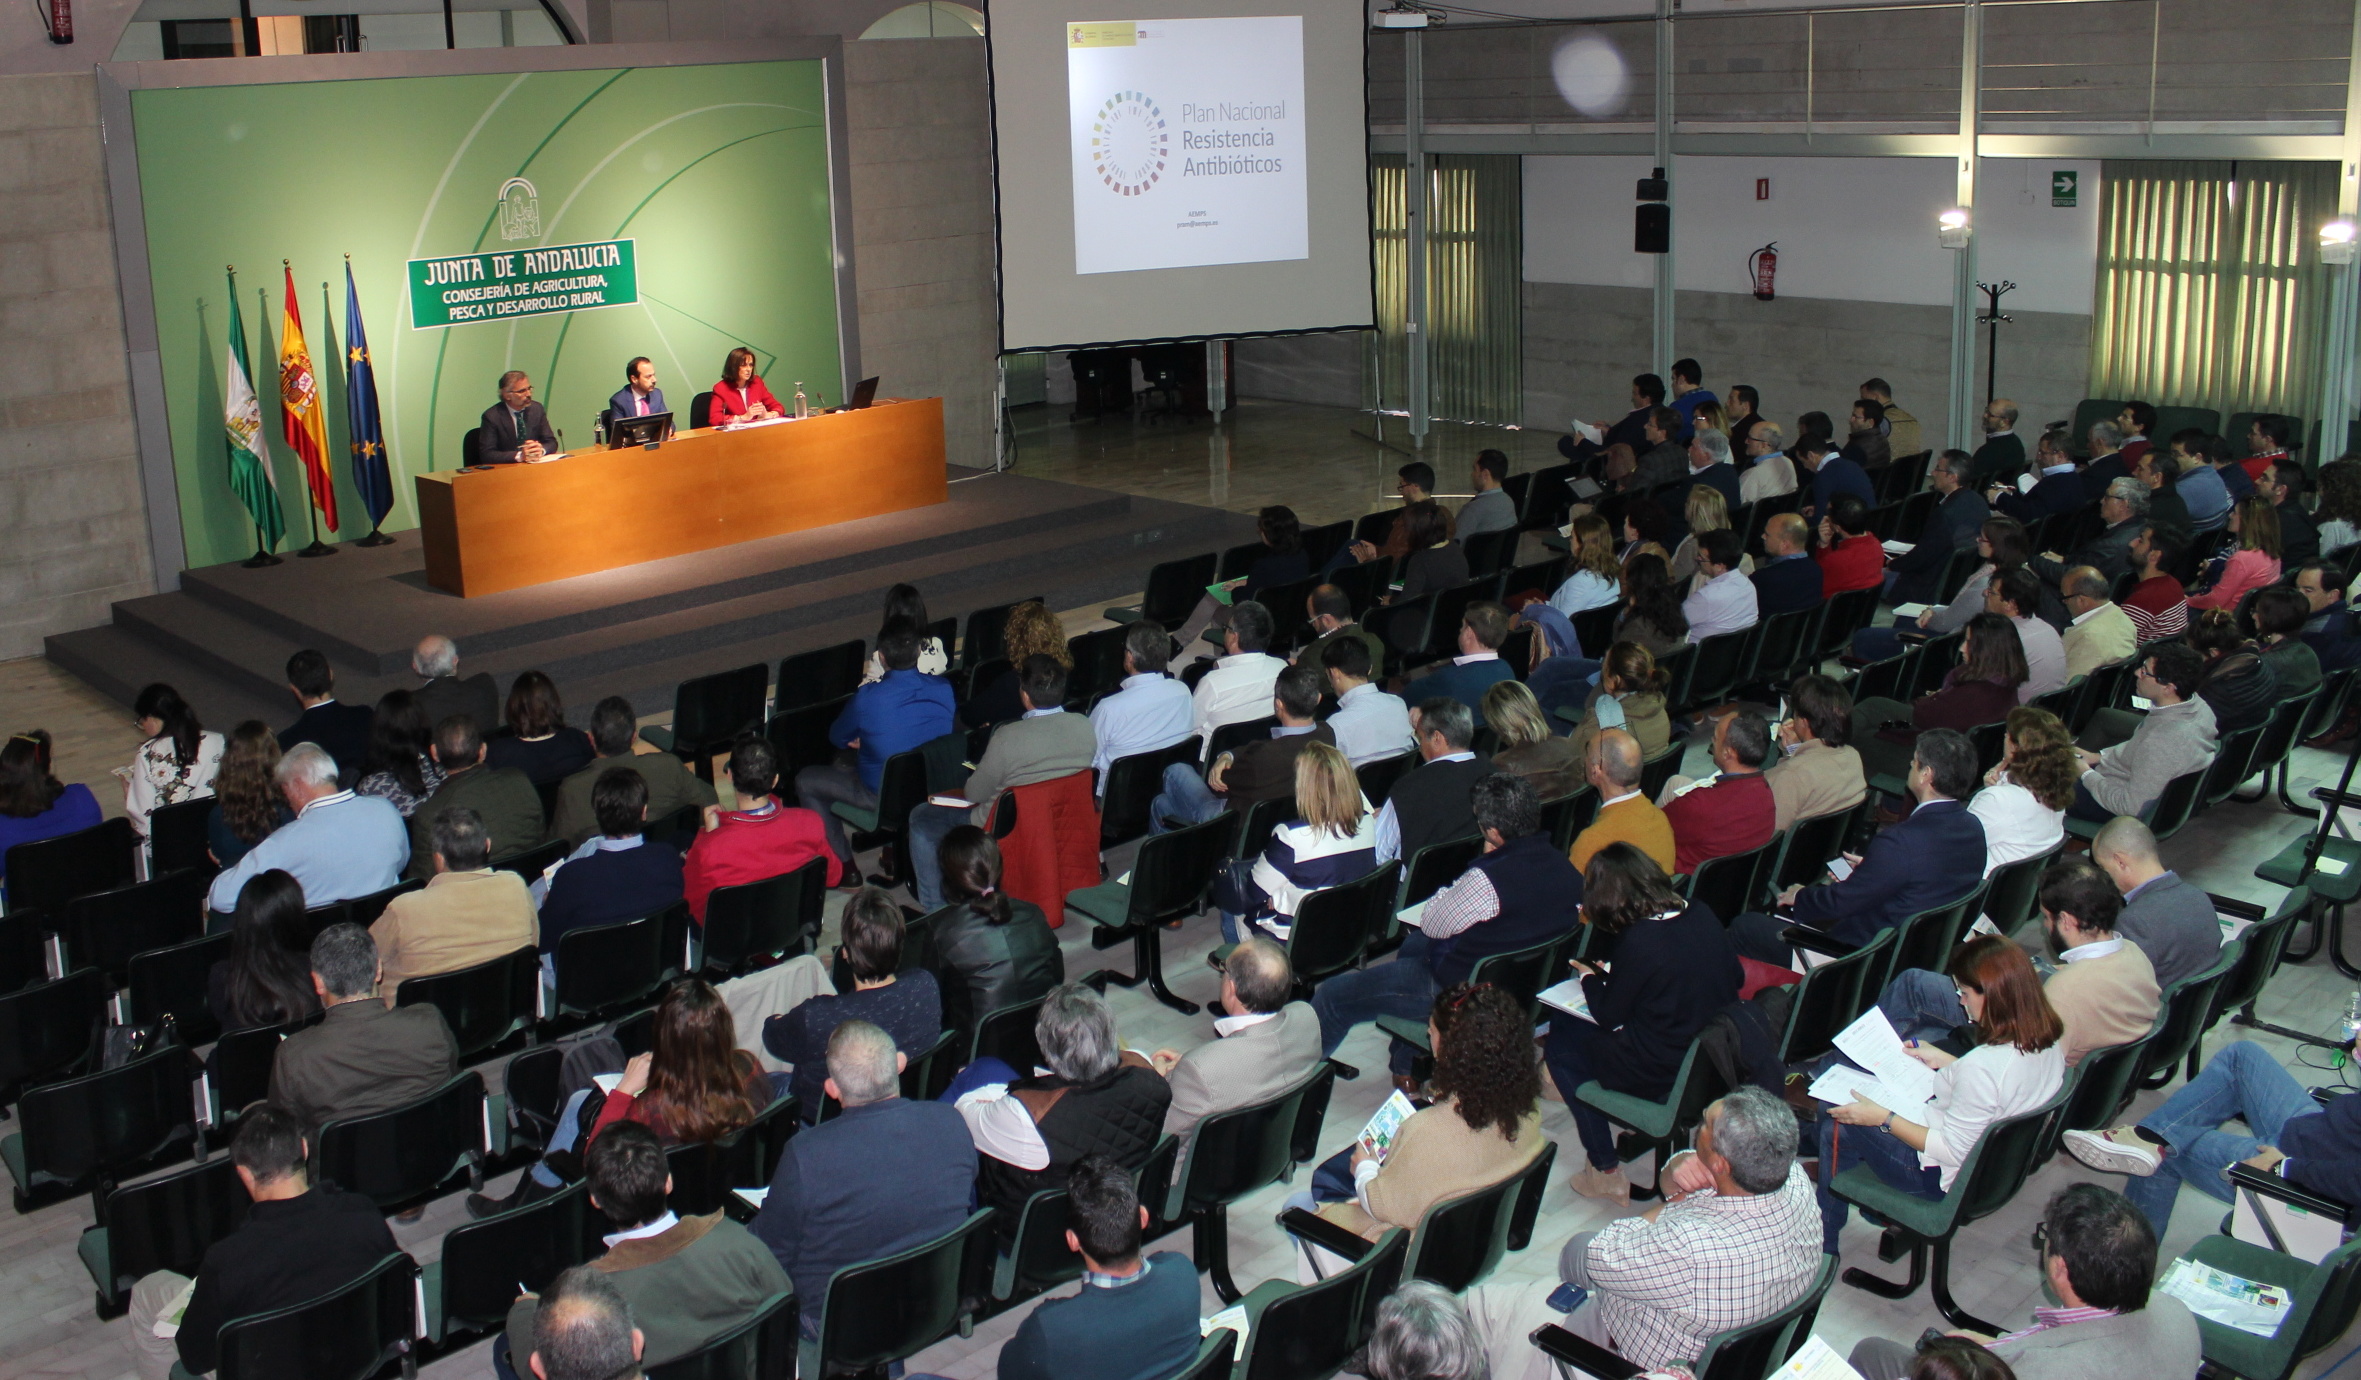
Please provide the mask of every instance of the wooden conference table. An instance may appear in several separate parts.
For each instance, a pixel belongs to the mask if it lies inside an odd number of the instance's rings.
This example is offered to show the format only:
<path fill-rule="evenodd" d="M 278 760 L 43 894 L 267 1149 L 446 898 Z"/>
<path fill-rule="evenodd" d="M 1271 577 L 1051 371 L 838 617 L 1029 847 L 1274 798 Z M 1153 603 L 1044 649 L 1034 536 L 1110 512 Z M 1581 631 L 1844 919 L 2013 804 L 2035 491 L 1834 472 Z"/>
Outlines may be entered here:
<path fill-rule="evenodd" d="M 572 452 L 552 461 L 415 475 L 429 585 L 448 593 L 472 597 L 946 501 L 947 482 L 941 398 L 879 401 L 869 408 L 733 430 L 687 429 L 667 442 L 618 450 Z"/>

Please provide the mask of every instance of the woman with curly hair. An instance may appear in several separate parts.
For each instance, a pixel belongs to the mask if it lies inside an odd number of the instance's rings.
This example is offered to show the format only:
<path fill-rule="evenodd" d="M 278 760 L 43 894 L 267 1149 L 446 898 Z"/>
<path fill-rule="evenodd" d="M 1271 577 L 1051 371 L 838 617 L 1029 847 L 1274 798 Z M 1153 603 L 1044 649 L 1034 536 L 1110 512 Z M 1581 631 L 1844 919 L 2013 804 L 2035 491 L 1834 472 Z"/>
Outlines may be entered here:
<path fill-rule="evenodd" d="M 1620 570 L 1616 556 L 1616 544 L 1608 520 L 1596 513 L 1587 513 L 1573 520 L 1570 538 L 1574 560 L 1572 572 L 1549 597 L 1550 605 L 1570 618 L 1579 613 L 1616 602 Z"/>
<path fill-rule="evenodd" d="M 960 719 L 967 728 L 978 728 L 1018 719 L 1024 714 L 1018 670 L 1031 654 L 1047 655 L 1071 672 L 1073 664 L 1061 621 L 1038 599 L 1017 604 L 1009 610 L 1004 627 L 1002 654 L 1009 668 L 960 707 Z"/>
<path fill-rule="evenodd" d="M 208 819 L 208 844 L 215 863 L 226 869 L 236 865 L 250 849 L 294 818 L 275 783 L 274 774 L 282 752 L 273 731 L 263 721 L 249 720 L 239 723 L 230 733 L 214 785 L 216 804 Z"/>
<path fill-rule="evenodd" d="M 1968 809 L 1983 822 L 1987 851 L 1986 877 L 2012 863 L 2047 854 L 2063 840 L 2065 811 L 2072 805 L 2082 766 L 2070 732 L 2052 711 L 2023 705 L 2007 713 L 2002 761 L 1985 774 L 1984 787 L 1971 798 Z"/>
<path fill-rule="evenodd" d="M 1309 1191 L 1290 1200 L 1289 1206 L 1315 1207 L 1320 1217 L 1374 1241 L 1391 1225 L 1413 1231 L 1434 1203 L 1494 1185 L 1524 1169 L 1548 1143 L 1540 1128 L 1538 1072 L 1532 1057 L 1532 1024 L 1516 997 L 1490 984 L 1461 983 L 1439 994 L 1428 1020 L 1434 1068 L 1429 1087 L 1435 1100 L 1403 1121 L 1382 1161 L 1356 1145 L 1320 1165 Z M 1331 1273 L 1344 1263 L 1306 1244 L 1320 1272 Z"/>
<path fill-rule="evenodd" d="M 2317 475 L 2318 501 L 2314 516 L 2318 521 L 2319 549 L 2323 555 L 2331 555 L 2350 545 L 2361 542 L 2361 455 L 2348 454 L 2322 467 Z"/>
<path fill-rule="evenodd" d="M 1583 920 L 1594 928 L 1590 952 L 1599 953 L 1601 937 L 1613 939 L 1613 966 L 1573 960 L 1593 1021 L 1553 1015 L 1543 1050 L 1552 1078 L 1574 1120 L 1588 1161 L 1571 1182 L 1577 1195 L 1627 1204 L 1630 1191 L 1609 1121 L 1578 1099 L 1576 1089 L 1593 1080 L 1614 1091 L 1652 1098 L 1667 1096 L 1690 1043 L 1709 1020 L 1737 999 L 1744 974 L 1723 922 L 1708 906 L 1684 900 L 1655 862 L 1631 843 L 1617 842 L 1598 851 L 1587 865 L 1582 894 Z"/>

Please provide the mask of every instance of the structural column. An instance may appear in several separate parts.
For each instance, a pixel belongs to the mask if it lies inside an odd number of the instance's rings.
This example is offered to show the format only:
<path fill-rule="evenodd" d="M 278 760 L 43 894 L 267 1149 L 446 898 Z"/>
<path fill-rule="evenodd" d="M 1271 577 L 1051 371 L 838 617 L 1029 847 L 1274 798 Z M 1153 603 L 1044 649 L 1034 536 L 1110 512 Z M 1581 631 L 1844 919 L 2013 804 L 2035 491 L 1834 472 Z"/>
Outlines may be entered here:
<path fill-rule="evenodd" d="M 1429 181 L 1423 149 L 1423 30 L 1414 27 L 1405 32 L 1405 300 L 1406 387 L 1409 428 L 1414 445 L 1423 445 L 1430 414 L 1427 332 L 1428 302 L 1428 272 L 1426 239 Z"/>
<path fill-rule="evenodd" d="M 1673 176 L 1674 78 L 1674 0 L 1657 0 L 1654 30 L 1655 70 L 1654 93 L 1654 165 L 1663 169 L 1668 182 L 1668 209 L 1678 206 L 1678 178 Z M 1678 220 L 1675 212 L 1672 235 L 1664 253 L 1655 256 L 1652 302 L 1652 350 L 1655 372 L 1669 382 L 1672 362 L 1677 356 L 1675 334 L 1675 257 L 1672 245 L 1677 242 Z"/>
<path fill-rule="evenodd" d="M 2319 452 L 2306 458 L 2314 468 L 2345 453 L 2348 420 L 2354 410 L 2354 372 L 2357 352 L 2361 350 L 2361 268 L 2351 261 L 2327 266 L 2328 306 L 2324 324 L 2316 415 L 2322 420 Z M 2349 57 L 2347 103 L 2340 156 L 2337 217 L 2350 223 L 2361 217 L 2361 3 L 2355 3 L 2353 48 Z"/>
<path fill-rule="evenodd" d="M 1963 247 L 1953 250 L 1952 316 L 1949 347 L 1948 418 L 1948 446 L 1972 451 L 1977 443 L 1976 432 L 1980 411 L 1974 395 L 1975 337 L 1979 307 L 1977 283 L 1977 232 L 1973 221 L 1979 168 L 1981 0 L 1969 0 L 1962 6 L 1963 32 L 1960 60 L 1960 103 L 1956 165 L 1956 207 L 1968 215 Z"/>

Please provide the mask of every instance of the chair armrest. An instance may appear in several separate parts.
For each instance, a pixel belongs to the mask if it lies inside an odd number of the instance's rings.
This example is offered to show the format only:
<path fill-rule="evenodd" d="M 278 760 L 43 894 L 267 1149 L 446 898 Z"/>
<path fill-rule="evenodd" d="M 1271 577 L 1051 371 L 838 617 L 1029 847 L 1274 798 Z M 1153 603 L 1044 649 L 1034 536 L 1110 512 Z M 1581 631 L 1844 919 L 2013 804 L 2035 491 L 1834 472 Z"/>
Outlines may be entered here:
<path fill-rule="evenodd" d="M 2311 1097 L 2318 1105 L 2325 1106 L 2334 1099 L 2357 1090 L 2340 1087 L 2316 1087 L 2309 1090 Z"/>
<path fill-rule="evenodd" d="M 1644 1373 L 1644 1368 L 1562 1327 L 1553 1324 L 1543 1326 L 1532 1333 L 1529 1339 L 1535 1347 L 1551 1358 L 1599 1380 L 1633 1380 Z"/>
<path fill-rule="evenodd" d="M 2311 1192 L 2276 1174 L 2239 1162 L 2228 1166 L 2227 1176 L 2234 1190 L 2252 1190 L 2260 1195 L 2280 1200 L 2332 1221 L 2347 1221 L 2353 1215 L 2351 1206 L 2339 1200 Z"/>
<path fill-rule="evenodd" d="M 1430 1054 L 1427 1025 L 1423 1019 L 1412 1020 L 1394 1016 L 1379 1016 L 1376 1023 L 1381 1030 L 1392 1038 L 1400 1041 L 1425 1054 Z"/>
<path fill-rule="evenodd" d="M 1278 1216 L 1278 1223 L 1288 1232 L 1350 1261 L 1357 1262 L 1373 1245 L 1366 1238 L 1299 1208 L 1289 1208 Z"/>
<path fill-rule="evenodd" d="M 2314 787 L 2310 793 L 2314 799 L 2340 808 L 2361 806 L 2361 793 L 2343 792 L 2331 787 Z"/>
<path fill-rule="evenodd" d="M 2264 906 L 2239 899 L 2208 892 L 2207 897 L 2217 911 L 2253 921 L 2259 921 L 2268 917 L 2270 913 Z"/>
<path fill-rule="evenodd" d="M 1787 926 L 1782 933 L 1782 938 L 1792 946 L 1834 958 L 1844 957 L 1856 951 L 1858 947 L 1835 938 L 1826 932 L 1803 926 Z"/>

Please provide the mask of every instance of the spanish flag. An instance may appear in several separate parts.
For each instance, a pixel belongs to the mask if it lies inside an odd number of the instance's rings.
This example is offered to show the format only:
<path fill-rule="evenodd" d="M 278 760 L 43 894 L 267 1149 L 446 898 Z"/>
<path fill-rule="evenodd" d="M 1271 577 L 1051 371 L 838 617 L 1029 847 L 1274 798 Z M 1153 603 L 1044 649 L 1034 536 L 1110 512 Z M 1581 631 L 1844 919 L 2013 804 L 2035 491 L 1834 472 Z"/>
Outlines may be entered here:
<path fill-rule="evenodd" d="M 325 419 L 317 379 L 302 329 L 290 265 L 282 261 L 286 272 L 280 362 L 280 388 L 284 439 L 295 450 L 303 464 L 312 501 L 330 531 L 338 527 L 335 493 L 328 463 Z"/>

